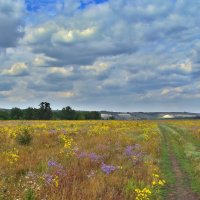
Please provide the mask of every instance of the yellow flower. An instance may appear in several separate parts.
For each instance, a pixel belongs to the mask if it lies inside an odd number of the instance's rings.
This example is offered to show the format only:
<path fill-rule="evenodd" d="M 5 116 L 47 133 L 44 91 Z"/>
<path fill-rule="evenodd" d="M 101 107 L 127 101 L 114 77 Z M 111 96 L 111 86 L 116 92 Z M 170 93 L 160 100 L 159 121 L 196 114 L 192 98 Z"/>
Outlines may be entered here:
<path fill-rule="evenodd" d="M 58 176 L 55 176 L 53 180 L 54 183 L 57 188 L 59 185 L 59 180 Z"/>

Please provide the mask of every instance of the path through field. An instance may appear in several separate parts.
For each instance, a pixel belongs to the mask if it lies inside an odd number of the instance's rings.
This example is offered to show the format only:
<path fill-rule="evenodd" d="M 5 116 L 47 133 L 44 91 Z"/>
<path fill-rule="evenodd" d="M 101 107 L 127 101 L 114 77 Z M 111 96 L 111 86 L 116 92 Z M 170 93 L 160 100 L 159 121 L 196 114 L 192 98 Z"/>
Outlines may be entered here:
<path fill-rule="evenodd" d="M 169 191 L 166 197 L 166 200 L 200 200 L 200 196 L 194 193 L 191 188 L 190 185 L 191 177 L 192 179 L 191 174 L 189 175 L 184 169 L 184 162 L 188 165 L 190 161 L 184 156 L 184 145 L 185 145 L 190 142 L 185 136 L 182 130 L 172 126 L 164 124 L 160 124 L 160 128 L 163 138 L 164 143 L 166 148 L 170 165 L 171 165 L 169 170 L 171 170 L 173 184 L 169 185 Z"/>

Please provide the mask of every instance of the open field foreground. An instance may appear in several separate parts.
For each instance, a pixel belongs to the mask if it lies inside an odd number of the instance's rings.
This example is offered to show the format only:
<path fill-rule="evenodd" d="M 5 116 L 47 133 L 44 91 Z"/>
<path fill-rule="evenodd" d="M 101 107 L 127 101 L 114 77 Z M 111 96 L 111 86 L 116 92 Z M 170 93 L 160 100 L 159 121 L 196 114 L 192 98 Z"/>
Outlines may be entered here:
<path fill-rule="evenodd" d="M 5 200 L 118 200 L 159 200 L 163 199 L 170 200 L 200 200 L 200 121 L 183 121 L 178 121 L 0 121 L 0 199 Z"/>

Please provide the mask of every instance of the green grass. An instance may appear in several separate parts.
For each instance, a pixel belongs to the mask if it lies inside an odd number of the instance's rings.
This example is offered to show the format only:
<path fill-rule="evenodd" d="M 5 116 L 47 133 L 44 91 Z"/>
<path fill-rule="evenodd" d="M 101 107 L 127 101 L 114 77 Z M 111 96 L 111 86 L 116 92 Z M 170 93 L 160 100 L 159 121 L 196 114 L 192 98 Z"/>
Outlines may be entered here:
<path fill-rule="evenodd" d="M 172 164 L 170 158 L 170 154 L 168 145 L 166 143 L 168 135 L 168 131 L 166 129 L 163 125 L 160 125 L 159 127 L 163 136 L 162 138 L 161 145 L 161 155 L 160 166 L 163 176 L 167 182 L 168 187 L 164 189 L 163 190 L 163 194 L 162 192 L 163 197 L 166 197 L 167 195 L 171 190 L 171 189 L 175 183 L 176 182 L 174 174 L 172 167 Z"/>
<path fill-rule="evenodd" d="M 184 179 L 184 183 L 188 186 L 195 192 L 196 192 L 200 193 L 200 182 L 198 174 L 195 172 L 194 167 L 194 163 L 192 159 L 186 155 L 186 152 L 190 151 L 192 146 L 193 147 L 194 147 L 193 143 L 190 142 L 194 139 L 189 135 L 184 130 L 176 128 L 172 128 L 175 130 L 179 133 L 182 138 L 184 138 L 181 143 L 179 143 L 174 139 L 172 142 L 174 152 L 177 159 L 180 165 L 180 167 L 183 173 L 187 174 L 186 175 Z M 192 149 L 195 150 L 195 149 L 196 148 Z"/>

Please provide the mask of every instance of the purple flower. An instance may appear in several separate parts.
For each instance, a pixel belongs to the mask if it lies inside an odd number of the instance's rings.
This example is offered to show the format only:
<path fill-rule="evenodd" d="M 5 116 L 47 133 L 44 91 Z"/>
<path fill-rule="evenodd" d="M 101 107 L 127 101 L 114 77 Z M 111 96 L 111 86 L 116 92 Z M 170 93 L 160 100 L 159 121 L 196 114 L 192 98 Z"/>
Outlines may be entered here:
<path fill-rule="evenodd" d="M 60 164 L 54 161 L 48 161 L 48 166 L 51 167 L 59 167 L 60 165 Z"/>
<path fill-rule="evenodd" d="M 55 173 L 60 176 L 65 176 L 66 175 L 66 171 L 62 168 L 60 167 L 59 169 L 58 167 Z"/>
<path fill-rule="evenodd" d="M 144 155 L 144 151 L 143 153 L 140 148 L 142 147 L 138 144 L 134 144 L 136 145 L 128 146 L 125 150 L 125 152 L 124 150 L 126 156 L 130 158 L 128 159 L 131 159 L 134 165 L 135 165 L 142 161 Z"/>
<path fill-rule="evenodd" d="M 135 152 L 135 153 L 132 157 L 133 164 L 135 165 L 142 161 L 144 154 L 144 152 Z"/>
<path fill-rule="evenodd" d="M 53 176 L 49 174 L 45 174 L 44 178 L 45 176 L 45 181 L 47 184 L 51 184 L 53 177 Z"/>
<path fill-rule="evenodd" d="M 101 168 L 101 170 L 107 174 L 109 174 L 117 169 L 116 167 L 111 165 L 107 165 L 104 163 L 102 163 Z"/>
<path fill-rule="evenodd" d="M 63 134 L 67 134 L 67 131 L 64 129 L 62 129 L 62 132 Z"/>
<path fill-rule="evenodd" d="M 129 157 L 132 156 L 136 155 L 134 154 L 136 153 L 132 151 L 134 150 L 135 151 L 139 151 L 137 150 L 141 147 L 140 146 L 139 144 L 134 144 L 136 145 L 133 145 L 126 147 L 125 151 L 125 155 Z"/>
<path fill-rule="evenodd" d="M 54 129 L 51 129 L 49 133 L 52 134 L 52 135 L 57 133 L 58 132 Z"/>
<path fill-rule="evenodd" d="M 89 155 L 85 152 L 79 152 L 81 153 L 77 153 L 76 156 L 79 158 L 85 158 Z"/>
<path fill-rule="evenodd" d="M 125 150 L 125 155 L 128 156 L 132 156 L 133 152 L 133 146 L 128 146 Z"/>
<path fill-rule="evenodd" d="M 102 159 L 102 156 L 98 155 L 95 153 L 91 153 L 89 154 L 88 155 L 88 156 L 91 160 L 96 162 Z"/>
<path fill-rule="evenodd" d="M 54 161 L 48 161 L 48 166 L 50 167 L 54 167 L 55 169 L 55 173 L 58 175 L 66 175 L 66 172 L 63 166 L 60 164 Z"/>
<path fill-rule="evenodd" d="M 96 161 L 102 160 L 103 157 L 102 156 L 95 153 L 91 153 L 81 152 L 80 153 L 76 153 L 76 156 L 79 158 L 88 158 L 92 161 L 98 162 Z"/>

